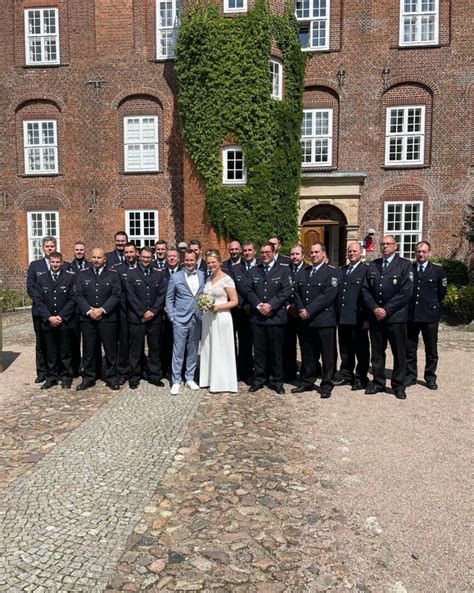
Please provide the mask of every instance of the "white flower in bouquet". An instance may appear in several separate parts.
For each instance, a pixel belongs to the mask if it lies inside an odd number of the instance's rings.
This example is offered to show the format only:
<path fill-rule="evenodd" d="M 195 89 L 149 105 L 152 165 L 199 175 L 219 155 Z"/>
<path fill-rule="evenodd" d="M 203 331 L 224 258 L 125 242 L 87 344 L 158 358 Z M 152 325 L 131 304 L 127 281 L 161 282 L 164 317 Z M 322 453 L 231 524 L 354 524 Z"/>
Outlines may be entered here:
<path fill-rule="evenodd" d="M 202 293 L 198 295 L 197 300 L 197 305 L 200 311 L 205 312 L 203 311 L 211 310 L 215 302 L 215 300 L 213 296 L 206 294 Z"/>

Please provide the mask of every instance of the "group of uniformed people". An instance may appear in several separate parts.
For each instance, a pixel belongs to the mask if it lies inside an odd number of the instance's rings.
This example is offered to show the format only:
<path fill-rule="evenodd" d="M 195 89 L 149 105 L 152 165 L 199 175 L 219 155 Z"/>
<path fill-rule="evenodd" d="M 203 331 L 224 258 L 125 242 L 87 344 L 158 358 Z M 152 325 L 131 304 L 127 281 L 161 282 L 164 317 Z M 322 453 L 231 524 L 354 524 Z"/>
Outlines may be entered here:
<path fill-rule="evenodd" d="M 278 393 L 284 393 L 284 382 L 294 382 L 293 394 L 313 390 L 317 379 L 321 377 L 319 389 L 322 398 L 330 397 L 335 385 L 349 385 L 368 394 L 386 391 L 385 354 L 389 343 L 394 357 L 391 385 L 397 398 L 406 399 L 406 387 L 417 383 L 417 353 L 419 334 L 423 337 L 426 355 L 424 376 L 426 388 L 436 389 L 437 335 L 442 302 L 446 294 L 447 280 L 443 268 L 429 261 L 431 248 L 427 240 L 416 244 L 416 263 L 398 256 L 396 239 L 388 234 L 380 244 L 382 257 L 368 263 L 364 262 L 361 245 L 356 241 L 347 247 L 348 264 L 338 269 L 329 264 L 324 244 L 314 243 L 308 255 L 300 243 L 292 246 L 289 258 L 280 253 L 281 242 L 275 235 L 261 246 L 258 258 L 256 243 L 231 241 L 228 246 L 230 258 L 223 263 L 223 270 L 234 278 L 240 305 L 232 310 L 238 375 L 254 393 L 266 385 Z M 160 239 L 155 246 L 137 249 L 120 230 L 115 236 L 115 249 L 107 254 L 100 248 L 94 248 L 88 261 L 84 242 L 75 243 L 73 260 L 68 264 L 57 251 L 55 238 L 43 238 L 44 258 L 30 263 L 26 287 L 33 302 L 32 313 L 37 342 L 36 351 L 37 382 L 46 390 L 60 383 L 64 389 L 71 388 L 73 377 L 83 375 L 77 390 L 89 389 L 100 377 L 114 391 L 127 382 L 135 389 L 143 378 L 160 387 L 170 368 L 173 339 L 172 326 L 166 316 L 165 299 L 169 278 L 180 269 L 182 254 L 191 251 L 196 255 L 196 268 L 208 273 L 199 241 L 181 242 L 176 249 Z M 298 373 L 297 341 L 301 349 L 301 362 Z M 337 372 L 337 340 L 341 362 Z M 371 360 L 373 380 L 367 379 Z M 305 265 L 305 254 L 311 260 L 311 265 Z M 145 337 L 148 344 L 147 357 L 144 350 Z M 102 368 L 102 346 L 106 362 Z"/>

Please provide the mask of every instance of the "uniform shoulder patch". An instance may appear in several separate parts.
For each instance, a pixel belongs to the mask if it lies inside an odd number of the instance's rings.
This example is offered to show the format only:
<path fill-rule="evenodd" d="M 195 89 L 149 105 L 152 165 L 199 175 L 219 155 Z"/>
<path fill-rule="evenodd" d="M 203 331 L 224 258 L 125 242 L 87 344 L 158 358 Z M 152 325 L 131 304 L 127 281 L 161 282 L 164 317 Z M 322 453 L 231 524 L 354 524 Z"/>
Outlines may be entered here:
<path fill-rule="evenodd" d="M 67 275 L 68 274 L 75 275 L 75 272 L 73 270 L 67 269 L 69 270 L 66 270 Z"/>
<path fill-rule="evenodd" d="M 410 271 L 409 274 L 409 278 L 412 283 L 414 279 L 414 276 L 413 271 Z"/>
<path fill-rule="evenodd" d="M 333 287 L 337 287 L 338 283 L 338 279 L 336 277 L 332 277 L 331 280 L 332 285 Z"/>
<path fill-rule="evenodd" d="M 442 281 L 442 285 L 443 287 L 447 287 L 448 283 L 448 281 L 447 277 L 443 277 Z"/>

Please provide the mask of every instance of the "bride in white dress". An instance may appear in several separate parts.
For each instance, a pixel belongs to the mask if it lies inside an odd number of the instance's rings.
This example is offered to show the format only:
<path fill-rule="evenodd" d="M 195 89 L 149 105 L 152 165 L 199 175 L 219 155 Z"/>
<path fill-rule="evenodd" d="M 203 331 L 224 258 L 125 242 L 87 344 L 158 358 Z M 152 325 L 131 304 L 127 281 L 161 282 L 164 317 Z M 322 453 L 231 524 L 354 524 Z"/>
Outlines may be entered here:
<path fill-rule="evenodd" d="M 209 387 L 209 392 L 238 392 L 233 325 L 230 309 L 238 305 L 238 297 L 234 282 L 231 277 L 221 270 L 221 258 L 218 251 L 209 251 L 207 255 L 207 264 L 211 275 L 204 288 L 204 293 L 214 297 L 214 304 L 211 310 L 204 312 L 202 324 L 199 387 Z"/>

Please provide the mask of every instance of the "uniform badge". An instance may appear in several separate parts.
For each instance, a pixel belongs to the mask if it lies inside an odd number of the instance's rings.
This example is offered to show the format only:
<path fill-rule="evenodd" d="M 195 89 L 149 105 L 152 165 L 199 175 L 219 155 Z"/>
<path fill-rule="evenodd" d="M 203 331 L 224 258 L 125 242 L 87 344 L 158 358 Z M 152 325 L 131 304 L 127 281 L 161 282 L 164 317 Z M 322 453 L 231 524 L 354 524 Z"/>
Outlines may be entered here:
<path fill-rule="evenodd" d="M 413 282 L 414 276 L 413 272 L 411 270 L 409 273 L 409 279 L 412 283 Z"/>
<path fill-rule="evenodd" d="M 447 287 L 448 282 L 447 277 L 444 277 L 442 280 L 442 285 L 443 287 Z"/>
<path fill-rule="evenodd" d="M 333 287 L 337 287 L 338 283 L 338 281 L 336 277 L 332 277 L 332 285 Z"/>

